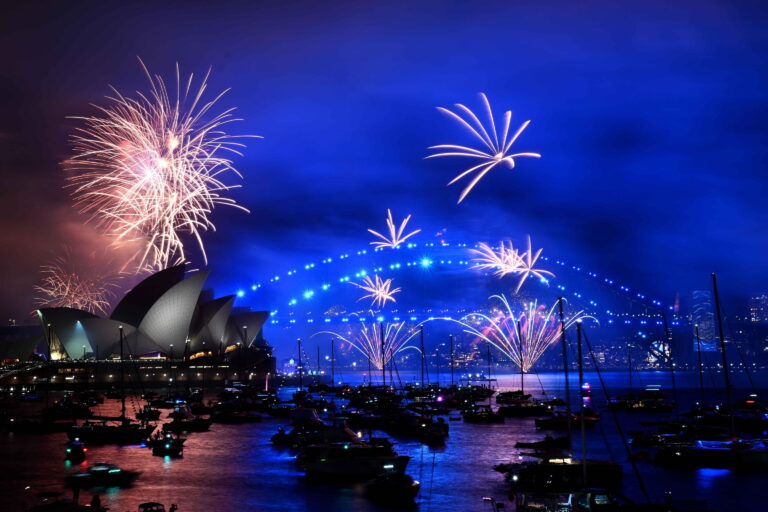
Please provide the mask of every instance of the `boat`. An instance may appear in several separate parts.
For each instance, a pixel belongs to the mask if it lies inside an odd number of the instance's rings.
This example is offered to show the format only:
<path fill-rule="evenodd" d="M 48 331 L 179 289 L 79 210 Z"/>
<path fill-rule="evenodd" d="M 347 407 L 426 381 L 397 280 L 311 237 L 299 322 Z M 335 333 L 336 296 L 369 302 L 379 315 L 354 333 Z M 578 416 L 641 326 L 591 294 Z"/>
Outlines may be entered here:
<path fill-rule="evenodd" d="M 570 438 L 566 436 L 554 438 L 554 437 L 548 435 L 543 440 L 534 442 L 518 442 L 515 444 L 515 448 L 527 448 L 546 453 L 551 453 L 569 449 L 571 446 L 571 442 Z"/>
<path fill-rule="evenodd" d="M 568 430 L 569 426 L 569 416 L 565 413 L 557 412 L 546 418 L 539 418 L 535 419 L 535 424 L 537 428 L 545 430 Z M 592 411 L 585 409 L 583 416 L 583 421 L 585 428 L 593 428 L 600 419 L 600 415 Z M 578 428 L 581 423 L 582 419 L 581 413 L 572 413 L 570 416 L 570 424 L 571 428 Z"/>
<path fill-rule="evenodd" d="M 650 512 L 707 512 L 706 502 L 679 502 L 668 499 L 664 504 L 650 503 L 635 503 L 617 492 L 600 489 L 585 489 L 577 492 L 565 493 L 520 493 L 515 496 L 515 511 L 520 512 Z"/>
<path fill-rule="evenodd" d="M 445 445 L 448 435 L 448 425 L 444 422 L 443 418 L 438 418 L 438 422 L 431 422 L 423 427 L 420 438 L 421 442 L 427 446 L 436 447 Z"/>
<path fill-rule="evenodd" d="M 175 397 L 171 397 L 161 398 L 163 397 L 149 400 L 149 405 L 156 408 L 163 409 L 173 409 L 177 407 L 182 406 L 186 404 L 186 400 L 182 398 Z"/>
<path fill-rule="evenodd" d="M 252 411 L 220 411 L 212 414 L 211 418 L 213 422 L 227 424 L 240 424 L 260 422 L 262 421 L 262 417 L 259 413 Z"/>
<path fill-rule="evenodd" d="M 146 422 L 151 421 L 155 421 L 159 420 L 162 412 L 158 409 L 148 405 L 145 405 L 140 411 L 136 413 L 136 417 L 138 420 Z"/>
<path fill-rule="evenodd" d="M 657 465 L 688 468 L 712 468 L 750 470 L 768 470 L 768 440 L 735 440 L 733 441 L 699 441 L 675 444 L 671 443 L 657 450 L 654 461 Z"/>
<path fill-rule="evenodd" d="M 394 507 L 405 507 L 413 505 L 420 488 L 420 483 L 405 473 L 386 473 L 372 480 L 366 484 L 365 490 L 368 497 L 374 501 Z"/>
<path fill-rule="evenodd" d="M 83 403 L 74 401 L 69 395 L 49 406 L 42 409 L 40 416 L 43 421 L 86 419 L 91 418 L 93 413 L 88 405 Z"/>
<path fill-rule="evenodd" d="M 638 395 L 631 394 L 609 399 L 605 407 L 610 410 L 630 412 L 671 412 L 677 407 L 675 403 L 667 399 L 667 395 L 657 386 L 649 385 Z"/>
<path fill-rule="evenodd" d="M 553 409 L 543 402 L 536 402 L 528 400 L 529 401 L 521 401 L 500 406 L 497 413 L 505 417 L 518 418 L 549 415 Z"/>
<path fill-rule="evenodd" d="M 531 400 L 532 396 L 531 394 L 526 394 L 520 390 L 516 390 L 514 391 L 500 392 L 496 395 L 495 399 L 497 404 L 517 404 L 515 403 L 526 401 L 526 402 Z"/>
<path fill-rule="evenodd" d="M 165 508 L 163 504 L 155 502 L 147 502 L 139 505 L 137 510 L 140 512 L 165 512 Z"/>
<path fill-rule="evenodd" d="M 147 442 L 147 446 L 152 449 L 152 454 L 156 456 L 166 456 L 176 458 L 183 457 L 183 450 L 186 439 L 179 436 L 168 433 L 162 434 L 164 435 L 154 437 Z"/>
<path fill-rule="evenodd" d="M 71 474 L 65 477 L 65 483 L 66 487 L 79 488 L 110 487 L 129 487 L 132 483 L 139 475 L 139 473 L 122 469 L 112 464 L 97 462 L 90 466 L 84 471 L 79 473 Z"/>
<path fill-rule="evenodd" d="M 155 429 L 153 425 L 139 424 L 130 421 L 125 418 L 109 418 L 118 422 L 115 424 L 111 424 L 106 421 L 87 421 L 81 425 L 75 425 L 69 428 L 67 434 L 70 440 L 78 439 L 87 444 L 117 444 L 124 445 L 139 444 L 152 434 Z"/>
<path fill-rule="evenodd" d="M 65 460 L 73 463 L 78 464 L 84 461 L 86 457 L 87 449 L 84 443 L 76 439 L 67 443 L 65 450 Z"/>
<path fill-rule="evenodd" d="M 349 429 L 343 420 L 338 420 L 333 425 L 328 425 L 319 420 L 315 421 L 310 420 L 298 423 L 290 432 L 286 432 L 284 428 L 280 428 L 276 434 L 272 436 L 271 441 L 276 446 L 299 447 L 311 445 L 340 442 L 357 443 L 361 443 L 359 436 Z"/>
<path fill-rule="evenodd" d="M 488 424 L 499 423 L 504 423 L 504 417 L 493 411 L 490 405 L 476 405 L 470 409 L 463 412 L 463 421 L 466 423 Z"/>
<path fill-rule="evenodd" d="M 176 433 L 189 432 L 204 432 L 209 430 L 213 421 L 209 418 L 193 417 L 192 418 L 176 419 L 168 423 L 164 423 L 162 427 L 162 432 L 172 432 Z"/>
<path fill-rule="evenodd" d="M 23 509 L 26 512 L 105 512 L 107 509 L 100 506 L 87 506 L 78 504 L 61 492 L 49 491 L 45 492 L 39 492 L 34 495 L 33 499 L 33 503 L 26 504 Z"/>
<path fill-rule="evenodd" d="M 587 459 L 586 463 L 568 456 L 554 456 L 542 455 L 536 456 L 537 460 L 526 460 L 516 463 L 502 464 L 495 466 L 494 470 L 504 474 L 512 492 L 563 492 L 580 491 L 586 487 L 590 488 L 594 487 L 612 490 L 617 490 L 621 488 L 623 478 L 623 470 L 621 465 L 608 461 Z M 583 480 L 586 472 L 586 481 Z"/>
<path fill-rule="evenodd" d="M 377 477 L 383 474 L 393 473 L 398 474 L 404 473 L 410 459 L 406 456 L 398 456 L 390 446 L 347 443 L 331 443 L 323 445 L 314 445 L 306 447 L 297 459 L 299 465 L 304 471 L 307 478 L 311 479 L 341 481 L 346 482 L 363 482 Z"/>
<path fill-rule="evenodd" d="M 182 405 L 175 408 L 168 416 L 173 420 L 169 423 L 163 424 L 162 428 L 163 432 L 173 432 L 177 433 L 186 432 L 203 432 L 208 431 L 213 422 L 212 418 L 206 418 L 197 415 L 193 415 L 190 410 L 186 405 Z"/>

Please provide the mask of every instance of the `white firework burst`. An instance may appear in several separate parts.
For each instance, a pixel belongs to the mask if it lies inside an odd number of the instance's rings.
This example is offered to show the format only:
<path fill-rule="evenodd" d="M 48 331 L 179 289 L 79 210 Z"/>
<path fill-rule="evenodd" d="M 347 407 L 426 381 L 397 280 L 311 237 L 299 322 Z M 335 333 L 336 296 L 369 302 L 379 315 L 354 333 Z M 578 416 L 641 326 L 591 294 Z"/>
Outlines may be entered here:
<path fill-rule="evenodd" d="M 227 174 L 242 178 L 231 159 L 243 146 L 235 136 L 228 135 L 224 130 L 228 124 L 237 121 L 231 108 L 217 114 L 211 112 L 226 90 L 205 103 L 203 99 L 210 70 L 195 89 L 192 75 L 183 81 L 177 64 L 175 96 L 170 95 L 162 76 L 151 74 L 140 60 L 150 84 L 150 94 L 137 93 L 135 99 L 125 96 L 115 89 L 108 106 L 98 107 L 98 116 L 75 117 L 83 122 L 71 138 L 75 154 L 64 163 L 68 183 L 79 209 L 104 231 L 115 246 L 139 245 L 136 260 L 137 271 L 161 269 L 188 259 L 184 238 L 195 240 L 203 258 L 207 262 L 202 236 L 206 230 L 216 230 L 209 216 L 217 205 L 225 205 L 247 210 L 222 194 L 240 186 L 227 184 L 222 180 Z"/>
<path fill-rule="evenodd" d="M 482 270 L 491 271 L 499 278 L 518 272 L 523 262 L 522 258 L 518 250 L 514 248 L 511 241 L 501 241 L 498 250 L 485 243 L 479 243 L 477 248 L 470 249 L 470 252 L 474 255 L 472 268 Z"/>
<path fill-rule="evenodd" d="M 369 293 L 360 298 L 359 301 L 368 298 L 372 299 L 372 305 L 378 307 L 382 307 L 389 301 L 396 302 L 394 294 L 401 292 L 401 288 L 392 288 L 393 278 L 383 280 L 376 274 L 372 280 L 369 275 L 364 278 L 362 283 L 350 283 Z"/>
<path fill-rule="evenodd" d="M 377 248 L 384 248 L 388 247 L 395 248 L 409 238 L 422 231 L 421 229 L 417 229 L 404 236 L 403 234 L 407 224 L 411 217 L 410 213 L 402 222 L 399 228 L 397 228 L 393 218 L 391 210 L 387 209 L 388 215 L 387 219 L 388 237 L 371 229 L 367 230 L 380 239 L 370 243 Z"/>
<path fill-rule="evenodd" d="M 520 276 L 514 293 L 518 293 L 527 279 L 532 276 L 537 277 L 546 283 L 546 276 L 555 277 L 554 273 L 536 267 L 543 249 L 533 250 L 530 235 L 527 239 L 528 245 L 527 251 L 520 253 L 519 249 L 515 249 L 511 241 L 501 242 L 497 250 L 486 243 L 479 243 L 477 248 L 469 249 L 474 256 L 472 268 L 481 270 L 492 271 L 496 277 L 502 278 L 508 275 Z"/>
<path fill-rule="evenodd" d="M 542 157 L 539 153 L 527 152 L 511 153 L 512 146 L 527 127 L 531 121 L 525 121 L 510 137 L 510 128 L 512 112 L 508 110 L 504 113 L 500 134 L 489 102 L 484 92 L 479 94 L 486 111 L 488 119 L 488 127 L 486 128 L 475 113 L 463 104 L 454 104 L 459 113 L 438 106 L 438 110 L 446 114 L 457 121 L 473 135 L 481 144 L 480 149 L 465 146 L 449 144 L 436 145 L 429 148 L 440 151 L 426 158 L 445 157 L 466 157 L 480 162 L 459 174 L 447 184 L 450 185 L 473 173 L 475 175 L 459 196 L 458 203 L 461 203 L 483 177 L 497 166 L 504 164 L 512 170 L 515 166 L 515 158 L 524 157 Z"/>

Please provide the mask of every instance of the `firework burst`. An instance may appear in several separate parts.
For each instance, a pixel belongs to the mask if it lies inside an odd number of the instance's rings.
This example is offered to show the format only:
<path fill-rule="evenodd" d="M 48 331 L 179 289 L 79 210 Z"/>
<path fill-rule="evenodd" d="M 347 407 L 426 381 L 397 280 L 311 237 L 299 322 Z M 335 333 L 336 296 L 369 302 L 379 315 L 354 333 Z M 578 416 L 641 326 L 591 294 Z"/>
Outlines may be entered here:
<path fill-rule="evenodd" d="M 533 250 L 530 235 L 528 240 L 528 249 L 521 254 L 518 249 L 514 248 L 511 241 L 501 242 L 498 250 L 484 243 L 479 243 L 477 248 L 473 248 L 469 251 L 474 255 L 472 268 L 483 270 L 493 271 L 494 275 L 500 278 L 510 275 L 521 276 L 514 293 L 518 293 L 527 279 L 531 276 L 537 277 L 546 283 L 546 276 L 555 277 L 554 273 L 536 267 L 543 249 Z"/>
<path fill-rule="evenodd" d="M 394 294 L 401 292 L 401 288 L 392 288 L 393 278 L 383 280 L 376 274 L 372 280 L 369 275 L 364 278 L 362 283 L 350 283 L 369 293 L 357 300 L 362 300 L 368 298 L 372 298 L 372 306 L 383 307 L 389 301 L 396 302 Z"/>
<path fill-rule="evenodd" d="M 384 248 L 388 247 L 395 248 L 409 238 L 422 231 L 421 229 L 417 229 L 408 234 L 403 236 L 406 226 L 411 217 L 410 213 L 402 222 L 399 228 L 397 228 L 390 209 L 388 209 L 387 225 L 389 237 L 379 233 L 371 229 L 367 230 L 380 239 L 370 243 L 377 248 Z"/>
<path fill-rule="evenodd" d="M 140 60 L 150 84 L 150 94 L 137 93 L 136 98 L 129 98 L 113 88 L 109 106 L 97 107 L 99 115 L 90 117 L 75 117 L 84 123 L 71 138 L 74 154 L 64 165 L 77 207 L 102 229 L 117 247 L 139 242 L 141 249 L 136 253 L 137 270 L 158 270 L 187 260 L 184 238 L 194 239 L 207 264 L 202 233 L 216 228 L 208 217 L 217 205 L 232 206 L 248 212 L 233 200 L 221 195 L 240 185 L 227 185 L 222 179 L 228 175 L 243 178 L 233 165 L 232 156 L 239 155 L 243 144 L 225 132 L 226 125 L 235 121 L 232 108 L 216 114 L 211 112 L 226 90 L 207 102 L 203 100 L 210 71 L 196 87 L 192 75 L 183 81 L 177 64 L 175 95 L 170 94 L 162 77 L 151 74 Z"/>
<path fill-rule="evenodd" d="M 502 305 L 496 312 L 489 315 L 478 313 L 469 314 L 460 320 L 452 320 L 463 326 L 466 332 L 490 344 L 510 359 L 525 372 L 529 371 L 549 347 L 561 338 L 561 327 L 555 313 L 557 302 L 549 309 L 535 301 L 527 303 L 519 313 L 515 313 L 507 298 L 502 295 L 495 295 L 490 298 L 495 299 Z M 594 319 L 582 311 L 578 311 L 570 316 L 564 323 L 566 329 L 585 319 Z"/>
<path fill-rule="evenodd" d="M 521 262 L 517 272 L 521 276 L 516 289 L 514 293 L 518 293 L 525 281 L 531 276 L 538 277 L 540 280 L 547 281 L 545 276 L 554 277 L 552 272 L 545 270 L 536 268 L 537 262 L 543 250 L 544 249 L 538 249 L 534 254 L 530 236 L 528 238 L 528 249 L 521 257 Z"/>
<path fill-rule="evenodd" d="M 119 275 L 111 277 L 94 272 L 89 272 L 90 278 L 83 277 L 83 273 L 77 273 L 66 257 L 58 257 L 52 263 L 41 268 L 40 284 L 33 287 L 36 293 L 35 302 L 36 307 L 66 307 L 84 310 L 93 313 L 107 313 L 110 307 L 110 302 L 114 297 L 114 293 Z"/>
<path fill-rule="evenodd" d="M 484 93 L 479 94 L 486 111 L 488 119 L 488 127 L 486 128 L 475 113 L 463 104 L 454 104 L 459 113 L 441 107 L 437 109 L 457 121 L 473 135 L 481 144 L 481 149 L 464 146 L 447 144 L 432 146 L 428 148 L 440 151 L 426 158 L 443 157 L 467 157 L 481 162 L 458 174 L 448 185 L 450 185 L 473 173 L 475 175 L 459 196 L 458 204 L 464 199 L 484 176 L 497 166 L 504 164 L 512 170 L 515 166 L 515 158 L 522 157 L 532 157 L 539 158 L 541 154 L 529 152 L 514 153 L 510 151 L 514 143 L 526 128 L 531 121 L 525 121 L 510 137 L 510 128 L 512 112 L 508 110 L 504 114 L 501 126 L 501 134 L 497 129 L 496 122 L 488 99 Z"/>
<path fill-rule="evenodd" d="M 479 243 L 477 248 L 469 249 L 474 256 L 472 259 L 473 263 L 472 269 L 492 271 L 497 277 L 502 278 L 509 274 L 513 274 L 518 272 L 523 262 L 518 250 L 514 248 L 511 241 L 505 242 L 501 241 L 498 250 L 485 243 Z"/>
<path fill-rule="evenodd" d="M 371 322 L 370 324 L 361 322 L 359 328 L 352 327 L 346 335 L 328 331 L 319 332 L 314 335 L 330 334 L 336 337 L 361 353 L 376 369 L 381 370 L 398 354 L 408 349 L 419 350 L 416 346 L 410 344 L 419 331 L 416 327 L 408 327 L 405 322 L 379 324 Z"/>

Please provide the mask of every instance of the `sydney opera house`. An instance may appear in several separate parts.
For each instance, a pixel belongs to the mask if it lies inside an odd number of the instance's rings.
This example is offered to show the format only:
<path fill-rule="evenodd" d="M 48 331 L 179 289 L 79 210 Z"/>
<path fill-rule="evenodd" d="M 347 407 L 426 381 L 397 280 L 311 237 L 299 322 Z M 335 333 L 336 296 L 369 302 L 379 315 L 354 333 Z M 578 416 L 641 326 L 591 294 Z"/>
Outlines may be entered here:
<path fill-rule="evenodd" d="M 82 310 L 62 307 L 42 308 L 37 311 L 40 325 L 37 329 L 16 329 L 15 336 L 5 332 L 0 355 L 5 360 L 26 361 L 33 357 L 71 363 L 96 360 L 113 360 L 121 357 L 127 360 L 193 360 L 203 358 L 220 363 L 231 362 L 226 367 L 245 366 L 250 361 L 263 369 L 274 367 L 271 351 L 263 336 L 262 328 L 269 316 L 269 311 L 234 311 L 235 296 L 227 296 L 215 299 L 203 289 L 209 273 L 207 270 L 186 274 L 183 264 L 157 272 L 141 282 L 125 295 L 107 319 Z"/>

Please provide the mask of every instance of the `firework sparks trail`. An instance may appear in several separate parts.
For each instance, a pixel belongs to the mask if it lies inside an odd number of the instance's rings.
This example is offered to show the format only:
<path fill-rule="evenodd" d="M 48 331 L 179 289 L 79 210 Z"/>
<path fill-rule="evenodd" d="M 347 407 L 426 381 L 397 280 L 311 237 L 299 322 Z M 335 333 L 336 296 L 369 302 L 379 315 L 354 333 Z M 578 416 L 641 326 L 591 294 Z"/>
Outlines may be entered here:
<path fill-rule="evenodd" d="M 523 264 L 523 260 L 518 250 L 514 248 L 511 241 L 505 242 L 501 241 L 498 250 L 485 243 L 479 243 L 477 249 L 473 248 L 469 251 L 476 256 L 472 260 L 474 264 L 471 268 L 476 269 L 492 271 L 497 277 L 501 278 L 509 274 L 513 274 L 518 272 Z"/>
<path fill-rule="evenodd" d="M 40 283 L 34 287 L 36 294 L 35 303 L 36 307 L 66 307 L 84 310 L 93 313 L 107 313 L 110 307 L 110 303 L 114 296 L 114 290 L 119 275 L 111 277 L 93 272 L 88 273 L 95 277 L 87 278 L 76 272 L 66 258 L 60 256 L 52 263 L 41 268 L 41 276 Z"/>
<path fill-rule="evenodd" d="M 501 242 L 498 250 L 484 243 L 479 243 L 477 248 L 469 249 L 474 256 L 472 260 L 474 264 L 471 268 L 476 269 L 493 271 L 494 275 L 500 278 L 510 275 L 516 275 L 521 276 L 514 293 L 519 293 L 525 281 L 531 276 L 538 277 L 541 281 L 546 281 L 546 276 L 555 277 L 554 273 L 536 267 L 539 257 L 544 249 L 533 250 L 530 235 L 528 240 L 528 249 L 521 254 L 518 249 L 514 248 L 511 241 Z"/>
<path fill-rule="evenodd" d="M 501 134 L 497 129 L 496 122 L 488 98 L 484 93 L 479 93 L 489 119 L 487 129 L 475 113 L 463 104 L 454 104 L 459 113 L 441 107 L 437 109 L 457 121 L 482 143 L 482 150 L 465 146 L 446 144 L 429 147 L 440 152 L 428 156 L 427 158 L 460 156 L 480 160 L 479 164 L 473 166 L 459 174 L 447 184 L 450 185 L 475 172 L 475 175 L 459 196 L 458 203 L 461 203 L 483 177 L 493 169 L 503 163 L 512 170 L 515 166 L 515 158 L 522 157 L 530 157 L 541 158 L 540 154 L 531 152 L 511 153 L 512 146 L 531 121 L 525 121 L 510 137 L 510 127 L 512 114 L 509 110 L 505 112 L 501 126 Z"/>
<path fill-rule="evenodd" d="M 510 359 L 525 372 L 529 372 L 546 350 L 560 339 L 561 327 L 555 311 L 557 302 L 551 308 L 547 309 L 536 301 L 530 302 L 517 315 L 504 295 L 495 295 L 490 298 L 501 302 L 502 308 L 494 315 L 475 313 L 466 316 L 459 320 L 450 320 L 463 326 L 466 332 L 488 343 Z M 595 319 L 581 310 L 571 315 L 565 322 L 566 329 L 585 319 Z"/>
<path fill-rule="evenodd" d="M 542 280 L 546 281 L 546 276 L 554 277 L 554 273 L 546 270 L 536 268 L 536 264 L 543 250 L 544 249 L 538 249 L 534 255 L 530 235 L 528 238 L 528 249 L 521 257 L 521 263 L 517 272 L 521 277 L 515 292 L 518 293 L 526 279 L 531 276 L 535 276 Z"/>
<path fill-rule="evenodd" d="M 394 294 L 401 292 L 401 288 L 392 288 L 393 278 L 383 280 L 376 274 L 372 280 L 369 275 L 364 278 L 362 283 L 350 283 L 369 293 L 357 300 L 361 300 L 368 298 L 372 298 L 372 306 L 379 307 L 383 307 L 389 301 L 396 302 Z"/>
<path fill-rule="evenodd" d="M 161 269 L 187 260 L 183 237 L 194 239 L 206 263 L 207 259 L 202 239 L 203 232 L 216 229 L 209 216 L 216 205 L 226 205 L 248 211 L 221 194 L 240 186 L 224 184 L 223 178 L 230 174 L 242 178 L 230 158 L 244 147 L 237 136 L 230 136 L 223 130 L 228 124 L 240 120 L 233 117 L 233 108 L 215 114 L 211 112 L 226 90 L 207 102 L 203 101 L 210 69 L 196 88 L 193 84 L 193 74 L 183 81 L 177 64 L 175 97 L 171 96 L 162 77 L 150 74 L 143 62 L 139 61 L 150 83 L 150 94 L 129 98 L 113 88 L 109 106 L 97 107 L 99 115 L 90 117 L 74 117 L 84 122 L 71 138 L 75 155 L 63 163 L 77 207 L 108 235 L 116 247 L 139 241 L 141 249 L 136 253 L 137 271 Z"/>
<path fill-rule="evenodd" d="M 367 231 L 381 239 L 369 243 L 377 248 L 384 248 L 388 247 L 395 248 L 409 238 L 422 231 L 421 229 L 417 229 L 408 234 L 403 236 L 406 226 L 412 216 L 410 214 L 404 219 L 397 229 L 390 209 L 388 209 L 387 225 L 388 229 L 388 237 L 370 229 Z"/>
<path fill-rule="evenodd" d="M 420 331 L 415 327 L 407 327 L 405 322 L 393 323 L 383 323 L 383 345 L 381 324 L 361 322 L 360 327 L 346 335 L 328 331 L 322 331 L 312 335 L 329 334 L 338 338 L 355 349 L 371 362 L 372 366 L 379 370 L 383 369 L 387 363 L 400 353 L 408 349 L 418 350 L 417 346 L 409 344 Z"/>

